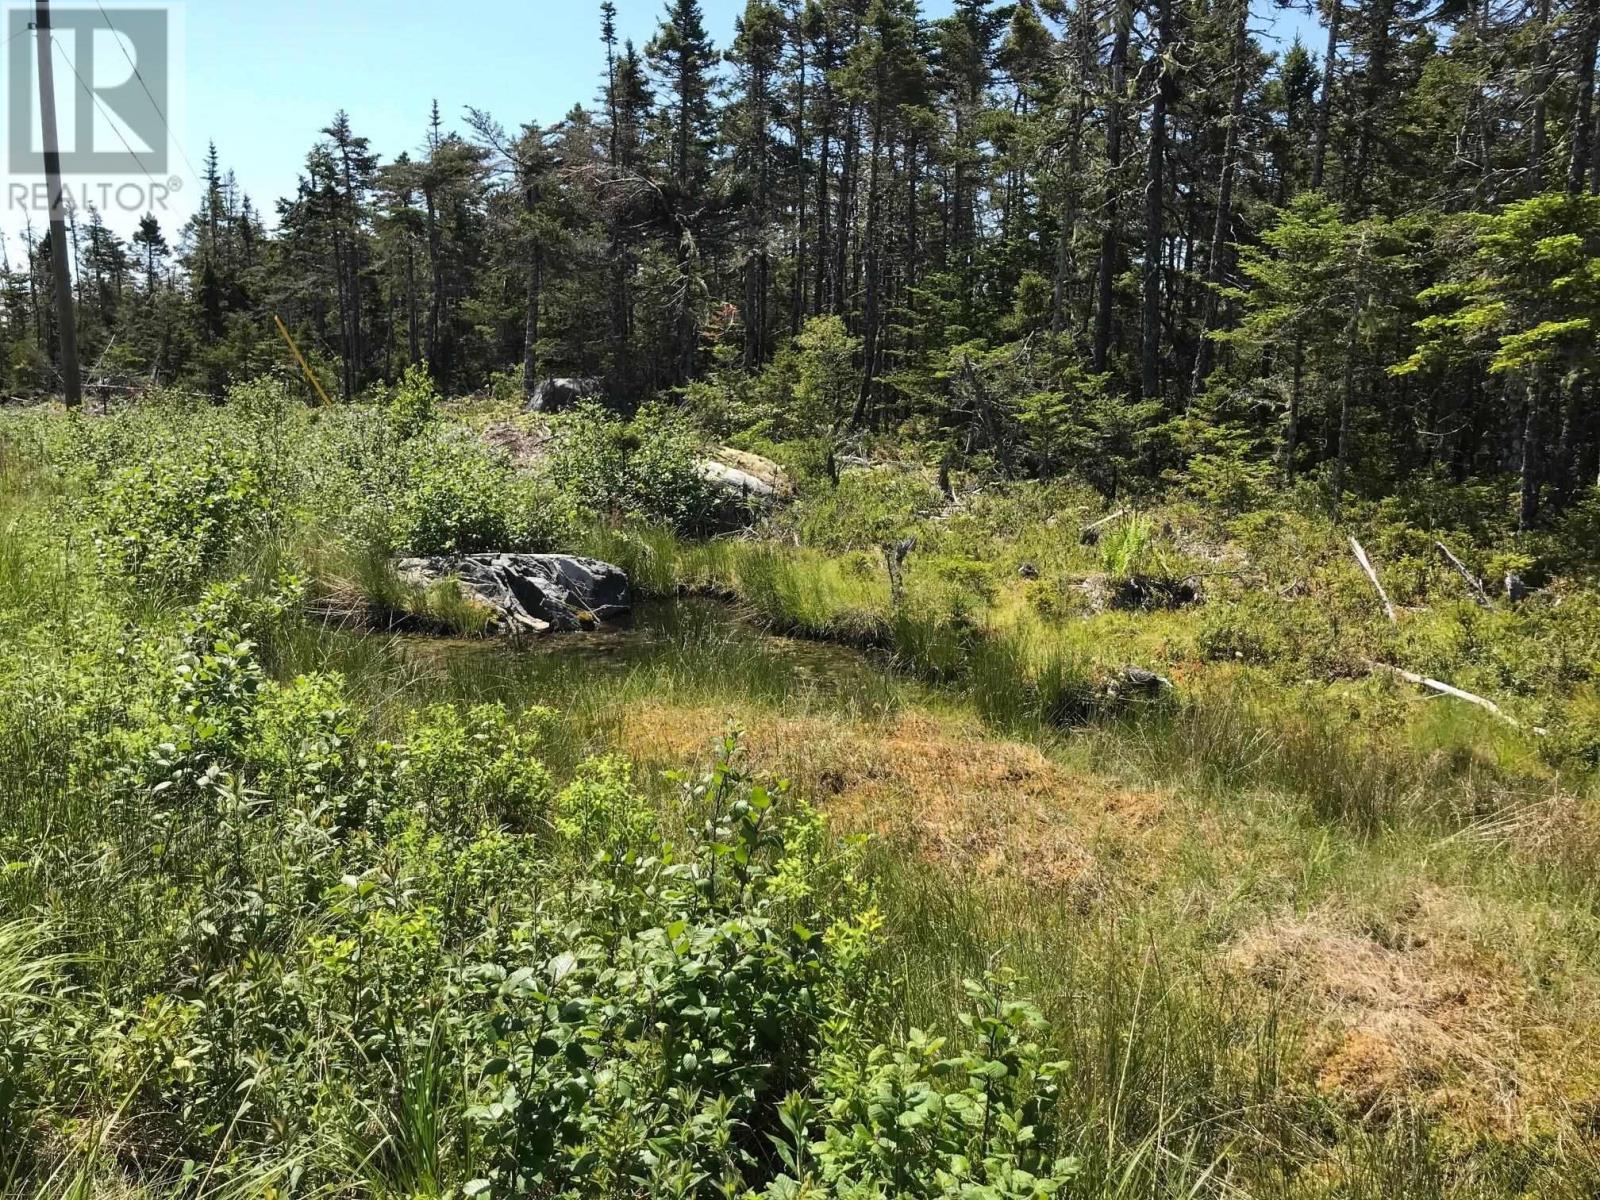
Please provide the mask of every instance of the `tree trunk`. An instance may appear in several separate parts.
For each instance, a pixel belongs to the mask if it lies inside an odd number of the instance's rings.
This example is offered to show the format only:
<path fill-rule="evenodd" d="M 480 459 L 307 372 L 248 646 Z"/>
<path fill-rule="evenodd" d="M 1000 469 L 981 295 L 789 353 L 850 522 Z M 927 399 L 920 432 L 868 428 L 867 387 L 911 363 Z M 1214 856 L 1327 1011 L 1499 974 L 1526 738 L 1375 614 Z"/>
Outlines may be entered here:
<path fill-rule="evenodd" d="M 540 335 L 540 316 L 542 293 L 543 259 L 542 249 L 536 245 L 530 259 L 526 281 L 526 300 L 524 334 L 523 373 L 523 389 L 525 401 L 531 399 L 537 384 L 538 366 L 538 343 Z"/>
<path fill-rule="evenodd" d="M 808 187 L 805 130 L 805 105 L 808 80 L 805 36 L 802 15 L 797 14 L 795 20 L 795 40 L 798 73 L 793 134 L 796 158 L 796 199 L 797 203 L 794 244 L 795 266 L 790 308 L 790 335 L 798 334 L 801 325 L 807 289 L 806 280 L 808 269 L 806 233 Z"/>
<path fill-rule="evenodd" d="M 1526 531 L 1537 517 L 1539 496 L 1539 430 L 1542 402 L 1543 380 L 1536 376 L 1526 390 L 1523 411 L 1522 440 L 1519 469 L 1520 491 L 1519 518 L 1519 531 Z"/>
<path fill-rule="evenodd" d="M 1156 41 L 1154 52 L 1158 60 L 1157 80 L 1151 113 L 1145 203 L 1145 239 L 1142 287 L 1143 294 L 1141 374 L 1141 394 L 1145 400 L 1161 400 L 1162 258 L 1164 242 L 1166 119 L 1174 83 L 1167 65 L 1167 55 L 1170 49 L 1170 12 L 1172 0 L 1156 0 Z"/>
<path fill-rule="evenodd" d="M 856 106 L 853 102 L 846 113 L 846 125 L 841 152 L 840 184 L 838 188 L 831 304 L 832 312 L 843 317 L 846 311 L 848 269 L 855 181 L 859 170 L 858 164 L 859 120 Z"/>
<path fill-rule="evenodd" d="M 1567 190 L 1573 196 L 1582 192 L 1590 158 L 1593 133 L 1593 108 L 1597 46 L 1600 42 L 1600 12 L 1591 9 L 1583 24 L 1577 67 L 1578 88 L 1577 107 L 1573 122 L 1572 145 L 1568 171 Z"/>
<path fill-rule="evenodd" d="M 1336 457 L 1333 485 L 1333 516 L 1336 522 L 1339 518 L 1349 457 L 1350 422 L 1354 399 L 1354 388 L 1356 376 L 1359 329 L 1365 301 L 1364 288 L 1358 272 L 1356 294 L 1346 332 Z M 1364 256 L 1364 246 L 1360 252 Z"/>
<path fill-rule="evenodd" d="M 1536 16 L 1537 28 L 1530 82 L 1533 92 L 1529 152 L 1529 194 L 1537 194 L 1544 189 L 1544 164 L 1547 134 L 1547 114 L 1546 95 L 1550 85 L 1548 66 L 1550 43 L 1550 0 L 1540 0 Z"/>
<path fill-rule="evenodd" d="M 1295 457 L 1297 449 L 1298 429 L 1304 382 L 1304 337 L 1297 332 L 1293 352 L 1291 389 L 1283 449 L 1283 471 L 1286 480 L 1293 480 L 1295 473 Z"/>
<path fill-rule="evenodd" d="M 1318 102 L 1313 138 L 1313 152 L 1309 185 L 1312 190 L 1320 189 L 1323 184 L 1331 117 L 1332 95 L 1337 76 L 1337 54 L 1343 14 L 1343 0 L 1331 0 L 1327 44 L 1324 59 L 1322 84 Z"/>
<path fill-rule="evenodd" d="M 863 371 L 856 405 L 851 420 L 851 429 L 860 429 L 868 414 L 876 370 L 880 319 L 879 306 L 881 285 L 878 228 L 881 204 L 880 191 L 880 150 L 885 134 L 886 117 L 883 90 L 880 83 L 873 109 L 872 146 L 870 156 L 866 224 L 863 236 L 865 264 L 865 299 L 863 315 L 864 343 Z"/>
<path fill-rule="evenodd" d="M 1375 32 L 1367 57 L 1366 80 L 1363 88 L 1360 127 L 1351 190 L 1358 204 L 1366 197 L 1373 147 L 1378 140 L 1378 111 L 1389 90 L 1388 67 L 1390 54 L 1393 17 L 1396 0 L 1379 0 L 1373 6 L 1372 27 Z"/>
<path fill-rule="evenodd" d="M 817 185 L 817 237 L 816 274 L 811 312 L 819 315 L 827 309 L 832 260 L 831 255 L 829 196 L 830 184 L 833 102 L 827 68 L 833 54 L 830 33 L 824 43 L 819 71 L 821 80 Z"/>
<path fill-rule="evenodd" d="M 417 363 L 421 360 L 420 348 L 419 325 L 414 257 L 414 252 L 409 233 L 406 236 L 406 255 L 405 259 L 408 347 L 408 365 Z"/>
<path fill-rule="evenodd" d="M 1081 93 L 1086 81 L 1086 72 L 1079 71 L 1076 85 L 1081 97 L 1074 102 L 1070 123 L 1067 181 L 1061 181 L 1065 195 L 1060 216 L 1052 293 L 1052 331 L 1060 333 L 1066 326 L 1068 276 L 1075 273 L 1072 260 L 1079 224 L 1079 190 L 1081 185 L 1083 129 L 1085 114 Z"/>
<path fill-rule="evenodd" d="M 1116 22 L 1109 65 L 1110 87 L 1106 117 L 1106 136 L 1107 156 L 1104 227 L 1100 247 L 1097 281 L 1097 298 L 1092 363 L 1095 373 L 1104 372 L 1107 367 L 1113 330 L 1114 280 L 1118 255 L 1118 213 L 1122 136 L 1122 101 L 1125 88 L 1126 62 L 1132 22 L 1130 0 L 1117 0 Z"/>
<path fill-rule="evenodd" d="M 1206 287 L 1202 300 L 1202 317 L 1193 375 L 1192 394 L 1198 394 L 1204 386 L 1213 361 L 1213 343 L 1207 335 L 1216 325 L 1219 302 L 1218 290 L 1224 275 L 1223 267 L 1232 220 L 1232 200 L 1238 152 L 1239 128 L 1242 122 L 1246 85 L 1246 58 L 1250 49 L 1249 28 L 1249 0 L 1235 0 L 1237 8 L 1233 54 L 1233 82 L 1215 215 L 1208 257 Z"/>
<path fill-rule="evenodd" d="M 434 196 L 431 190 L 425 190 L 425 208 L 430 279 L 430 294 L 426 341 L 426 356 L 430 373 L 439 381 L 439 330 L 441 319 L 443 299 L 443 269 L 439 230 Z"/>

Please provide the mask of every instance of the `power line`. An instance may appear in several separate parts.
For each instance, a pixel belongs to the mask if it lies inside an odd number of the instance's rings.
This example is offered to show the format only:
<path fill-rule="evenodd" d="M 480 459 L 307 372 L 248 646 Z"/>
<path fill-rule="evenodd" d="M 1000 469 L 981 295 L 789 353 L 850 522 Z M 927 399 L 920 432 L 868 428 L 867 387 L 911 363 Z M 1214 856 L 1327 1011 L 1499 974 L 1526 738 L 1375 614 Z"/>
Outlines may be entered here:
<path fill-rule="evenodd" d="M 116 39 L 118 47 L 134 74 L 162 125 L 168 137 L 170 137 L 190 171 L 192 178 L 198 183 L 201 177 L 187 154 L 182 142 L 171 128 L 160 105 L 156 100 L 137 65 L 130 55 L 120 35 Z M 100 0 L 96 0 L 96 6 L 105 22 L 107 29 L 114 33 L 118 33 Z"/>
<path fill-rule="evenodd" d="M 70 57 L 50 32 L 50 40 L 53 47 L 60 51 L 63 59 L 96 108 L 104 118 L 125 149 L 149 180 L 155 183 L 155 177 L 121 133 L 111 115 L 101 103 L 95 92 L 86 82 Z"/>
<path fill-rule="evenodd" d="M 31 24 L 24 20 L 20 28 L 15 32 L 0 42 L 0 48 L 4 48 L 19 37 L 25 34 L 33 31 Z M 13 11 L 26 18 L 26 10 L 18 9 Z"/>

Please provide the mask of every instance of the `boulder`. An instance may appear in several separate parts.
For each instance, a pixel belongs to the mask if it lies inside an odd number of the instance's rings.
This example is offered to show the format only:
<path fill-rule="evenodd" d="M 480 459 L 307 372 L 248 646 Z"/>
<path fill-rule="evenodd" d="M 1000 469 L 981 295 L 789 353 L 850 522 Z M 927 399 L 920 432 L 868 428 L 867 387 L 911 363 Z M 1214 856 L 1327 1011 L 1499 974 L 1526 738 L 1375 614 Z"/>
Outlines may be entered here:
<path fill-rule="evenodd" d="M 445 579 L 456 579 L 464 593 L 494 613 L 488 631 L 502 633 L 582 630 L 629 614 L 631 603 L 628 577 L 619 567 L 596 559 L 561 555 L 503 553 L 404 558 L 394 561 L 395 571 L 404 582 L 424 587 Z"/>
<path fill-rule="evenodd" d="M 697 463 L 697 469 L 702 478 L 716 486 L 729 500 L 764 503 L 787 499 L 792 496 L 793 487 L 786 473 L 777 463 L 758 455 L 725 447 L 719 447 Z"/>
<path fill-rule="evenodd" d="M 591 377 L 552 377 L 541 380 L 535 387 L 525 406 L 525 411 L 536 412 L 555 412 L 573 407 L 583 400 L 600 399 L 604 393 L 603 380 Z"/>

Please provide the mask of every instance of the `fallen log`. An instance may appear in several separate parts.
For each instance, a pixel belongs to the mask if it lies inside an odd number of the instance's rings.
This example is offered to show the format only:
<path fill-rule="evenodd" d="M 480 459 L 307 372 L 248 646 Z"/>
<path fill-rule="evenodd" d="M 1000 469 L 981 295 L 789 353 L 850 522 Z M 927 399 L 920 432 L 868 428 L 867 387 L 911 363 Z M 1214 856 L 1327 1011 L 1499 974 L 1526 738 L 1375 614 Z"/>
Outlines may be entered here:
<path fill-rule="evenodd" d="M 1494 606 L 1481 581 L 1471 573 L 1462 561 L 1441 541 L 1436 540 L 1435 544 L 1438 549 L 1466 583 L 1476 603 L 1485 608 L 1493 610 Z"/>
<path fill-rule="evenodd" d="M 1098 543 L 1100 528 L 1125 514 L 1127 510 L 1122 507 L 1112 513 L 1083 527 L 1080 533 L 1080 545 L 1093 546 Z"/>
<path fill-rule="evenodd" d="M 1349 541 L 1355 557 L 1375 589 L 1382 603 L 1385 613 L 1391 624 L 1397 624 L 1396 612 L 1365 550 L 1353 535 Z"/>
<path fill-rule="evenodd" d="M 1515 728 L 1521 728 L 1520 723 L 1506 713 L 1491 700 L 1448 684 L 1393 665 L 1369 660 L 1367 665 L 1372 669 L 1388 671 L 1415 685 L 1427 688 L 1438 693 L 1454 697 L 1479 706 Z"/>

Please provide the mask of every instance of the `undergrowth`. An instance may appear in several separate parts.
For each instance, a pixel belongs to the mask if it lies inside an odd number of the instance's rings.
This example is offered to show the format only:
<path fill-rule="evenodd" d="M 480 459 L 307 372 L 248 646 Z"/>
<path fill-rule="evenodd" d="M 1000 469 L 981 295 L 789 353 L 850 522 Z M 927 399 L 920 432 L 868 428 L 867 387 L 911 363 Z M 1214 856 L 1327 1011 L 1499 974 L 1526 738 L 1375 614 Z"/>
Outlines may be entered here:
<path fill-rule="evenodd" d="M 1312 920 L 1338 869 L 1374 871 L 1413 848 L 1510 912 L 1550 906 L 1526 953 L 1581 961 L 1600 829 L 1582 795 L 1595 759 L 1600 611 L 1554 544 L 1516 551 L 1539 595 L 1481 608 L 1431 549 L 1441 535 L 1486 574 L 1504 552 L 1389 511 L 1358 514 L 1402 614 L 1390 626 L 1326 520 L 1299 509 L 1227 517 L 1179 504 L 1124 513 L 1087 545 L 1078 530 L 1104 515 L 1098 497 L 1067 484 L 973 490 L 952 501 L 925 471 L 807 469 L 795 508 L 767 515 L 754 537 L 697 540 L 710 504 L 679 426 L 653 451 L 617 422 L 573 423 L 554 471 L 528 471 L 483 444 L 418 377 L 380 408 L 303 411 L 266 383 L 240 389 L 220 408 L 158 403 L 98 420 L 21 412 L 0 429 L 0 982 L 0 1179 L 8 1196 L 243 1196 L 1351 1196 L 1589 1195 L 1600 1175 L 1579 1115 L 1513 1137 L 1439 1122 L 1421 1097 L 1398 1087 L 1359 1112 L 1318 1084 L 1313 1025 L 1290 998 L 1292 979 L 1228 970 L 1246 903 Z M 746 766 L 740 739 L 704 729 L 710 767 L 662 778 L 612 752 L 621 707 L 651 702 L 884 725 L 917 713 L 972 714 L 977 759 L 1004 733 L 1048 757 L 1169 790 L 1198 821 L 1236 822 L 1285 858 L 1278 876 L 1238 868 L 1227 836 L 1188 841 L 1142 873 L 1109 842 L 1083 853 L 1105 865 L 1061 892 L 929 870 L 917 845 L 842 837 L 824 814 L 830 778 L 783 780 Z M 396 585 L 393 556 L 512 549 L 584 552 L 625 567 L 647 610 L 624 652 L 423 645 L 356 615 L 402 611 L 470 635 L 476 610 L 456 591 L 417 597 Z M 1495 696 L 1513 720 L 1413 695 L 1372 661 L 1434 674 Z M 1002 770 L 986 799 L 998 818 L 1040 802 Z M 902 589 L 890 590 L 882 546 L 911 536 Z"/>

